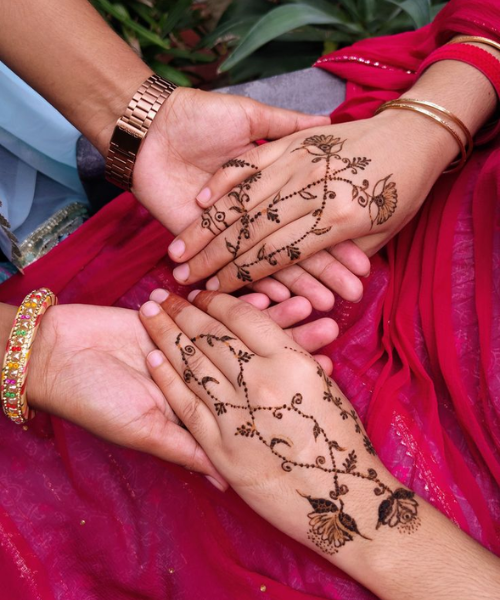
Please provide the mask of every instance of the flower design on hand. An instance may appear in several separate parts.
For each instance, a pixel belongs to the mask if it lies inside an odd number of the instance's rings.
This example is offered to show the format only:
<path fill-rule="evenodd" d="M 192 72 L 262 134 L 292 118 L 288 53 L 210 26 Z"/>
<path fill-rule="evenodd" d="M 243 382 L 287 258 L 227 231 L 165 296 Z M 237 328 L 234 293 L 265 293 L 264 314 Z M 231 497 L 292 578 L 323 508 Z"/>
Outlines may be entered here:
<path fill-rule="evenodd" d="M 317 135 L 306 138 L 302 144 L 303 147 L 312 146 L 316 147 L 322 152 L 330 155 L 335 154 L 341 151 L 345 140 L 341 140 L 341 138 L 333 135 Z"/>
<path fill-rule="evenodd" d="M 418 508 L 418 503 L 414 497 L 415 493 L 403 488 L 398 488 L 387 498 L 379 505 L 378 516 L 377 529 L 382 525 L 387 525 L 392 528 L 396 527 L 400 531 L 404 533 L 411 533 L 421 524 L 417 514 Z"/>
<path fill-rule="evenodd" d="M 375 222 L 380 225 L 386 222 L 394 213 L 396 209 L 398 197 L 395 181 L 388 181 L 391 175 L 388 176 L 378 181 L 374 187 L 372 197 L 369 203 L 369 211 L 372 227 Z M 372 217 L 372 209 L 374 205 L 376 208 L 376 214 Z"/>
<path fill-rule="evenodd" d="M 343 503 L 340 499 L 340 509 L 334 502 L 321 498 L 313 498 L 310 496 L 303 496 L 308 500 L 314 510 L 308 514 L 310 528 L 308 538 L 327 554 L 335 554 L 345 543 L 354 539 L 354 535 L 358 535 L 365 539 L 371 540 L 359 532 L 355 519 L 343 511 Z"/>

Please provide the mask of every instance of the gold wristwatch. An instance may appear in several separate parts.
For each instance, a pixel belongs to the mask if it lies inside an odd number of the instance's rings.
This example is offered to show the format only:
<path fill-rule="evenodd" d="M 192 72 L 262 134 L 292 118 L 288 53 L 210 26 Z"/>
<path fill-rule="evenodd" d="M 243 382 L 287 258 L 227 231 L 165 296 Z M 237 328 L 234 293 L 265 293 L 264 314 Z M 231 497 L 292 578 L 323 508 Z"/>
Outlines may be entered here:
<path fill-rule="evenodd" d="M 152 122 L 162 105 L 178 86 L 157 75 L 152 75 L 142 84 L 134 95 L 125 113 L 117 122 L 111 139 L 106 161 L 105 175 L 107 180 L 125 190 L 131 190 L 133 171 L 137 155 L 143 141 L 147 134 Z"/>

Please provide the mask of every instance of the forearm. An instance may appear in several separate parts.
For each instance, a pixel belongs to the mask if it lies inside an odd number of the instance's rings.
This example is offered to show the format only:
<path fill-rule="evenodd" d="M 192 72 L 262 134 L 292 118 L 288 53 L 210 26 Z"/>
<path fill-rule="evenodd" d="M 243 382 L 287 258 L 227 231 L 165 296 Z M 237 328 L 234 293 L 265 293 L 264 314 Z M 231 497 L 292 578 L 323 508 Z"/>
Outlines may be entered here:
<path fill-rule="evenodd" d="M 481 72 L 471 65 L 456 60 L 444 60 L 431 65 L 411 88 L 402 94 L 402 97 L 433 102 L 445 108 L 461 119 L 473 137 L 492 116 L 498 101 L 495 90 L 489 81 Z M 429 167 L 429 175 L 436 179 L 459 152 L 457 143 L 445 129 L 421 115 L 413 112 L 389 110 L 377 115 L 376 119 L 399 119 L 408 132 L 408 143 L 420 154 L 419 158 Z M 472 44 L 482 48 L 500 60 L 500 53 L 493 48 L 484 44 Z M 462 133 L 458 132 L 464 141 Z"/>
<path fill-rule="evenodd" d="M 333 383 L 331 390 L 335 405 L 347 416 L 336 423 L 332 420 L 318 421 L 320 433 L 313 444 L 313 451 L 319 454 L 315 467 L 306 469 L 305 481 L 292 481 L 288 487 L 286 499 L 281 503 L 288 508 L 280 518 L 274 506 L 268 514 L 260 510 L 264 517 L 271 520 L 294 538 L 310 547 L 372 591 L 382 600 L 450 600 L 497 600 L 500 587 L 500 560 L 468 536 L 436 509 L 406 488 L 384 468 L 376 456 L 372 455 L 367 437 L 361 428 L 354 437 L 345 423 L 359 423 L 349 402 Z M 327 495 L 324 490 L 331 489 L 329 456 L 320 450 L 320 435 L 335 441 L 334 492 Z M 300 459 L 290 460 L 291 471 L 301 475 L 301 466 L 307 453 L 300 452 Z M 276 487 L 276 498 L 288 479 L 285 475 Z M 310 498 L 319 499 L 323 507 L 316 508 Z M 292 446 L 300 440 L 289 433 Z"/>
<path fill-rule="evenodd" d="M 456 600 L 497 600 L 500 587 L 500 560 L 468 536 L 444 516 L 421 498 L 414 496 L 418 503 L 420 526 L 410 535 L 402 534 L 393 529 L 379 529 L 371 542 L 367 542 L 362 552 L 351 560 L 347 559 L 342 568 L 383 600 L 448 600 L 452 598 Z"/>
<path fill-rule="evenodd" d="M 125 42 L 111 30 L 95 9 L 85 0 L 45 0 L 42 4 L 36 0 L 0 0 L 0 21 L 3 25 L 0 40 L 0 59 L 51 103 L 91 141 L 102 153 L 106 153 L 110 137 L 116 120 L 124 111 L 132 96 L 143 81 L 151 75 L 151 71 Z"/>

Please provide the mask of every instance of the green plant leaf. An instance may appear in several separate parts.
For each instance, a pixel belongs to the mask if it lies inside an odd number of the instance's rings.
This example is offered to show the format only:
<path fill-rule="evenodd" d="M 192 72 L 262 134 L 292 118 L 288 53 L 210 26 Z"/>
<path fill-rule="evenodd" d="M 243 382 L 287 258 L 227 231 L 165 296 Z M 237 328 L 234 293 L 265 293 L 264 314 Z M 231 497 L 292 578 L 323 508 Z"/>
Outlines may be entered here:
<path fill-rule="evenodd" d="M 386 0 L 386 1 L 399 7 L 411 17 L 417 28 L 419 28 L 431 22 L 431 5 L 430 0 Z"/>
<path fill-rule="evenodd" d="M 173 30 L 183 16 L 184 12 L 189 9 L 191 5 L 193 0 L 177 0 L 173 6 L 168 13 L 168 17 L 162 27 L 162 35 L 166 36 Z"/>
<path fill-rule="evenodd" d="M 150 66 L 156 73 L 178 85 L 185 87 L 191 87 L 192 84 L 190 79 L 186 74 L 171 66 L 157 61 L 153 61 Z"/>
<path fill-rule="evenodd" d="M 228 43 L 235 42 L 247 34 L 258 19 L 272 8 L 267 0 L 252 0 L 252 3 L 247 0 L 233 0 L 221 17 L 216 28 L 201 41 L 200 47 L 211 48 L 220 43 Z"/>
<path fill-rule="evenodd" d="M 438 13 L 446 6 L 447 2 L 441 2 L 443 3 L 434 4 L 431 8 L 431 19 L 434 20 Z"/>
<path fill-rule="evenodd" d="M 218 71 L 224 72 L 230 69 L 263 45 L 281 35 L 299 27 L 312 24 L 319 25 L 330 25 L 344 22 L 336 16 L 303 3 L 284 5 L 275 8 L 259 19 L 243 39 L 235 50 L 221 66 Z"/>
<path fill-rule="evenodd" d="M 276 39 L 276 41 L 291 42 L 332 42 L 348 44 L 354 42 L 357 38 L 351 34 L 346 32 L 335 30 L 311 26 L 305 26 L 286 33 Z"/>
<path fill-rule="evenodd" d="M 121 7 L 121 9 L 119 4 L 118 7 L 107 0 L 95 0 L 100 7 L 127 27 L 155 45 L 166 50 L 170 49 L 170 43 L 166 40 L 161 39 L 159 36 L 140 25 L 128 16 L 128 18 Z"/>
<path fill-rule="evenodd" d="M 249 17 L 249 18 L 234 22 L 229 22 L 219 26 L 211 33 L 204 37 L 200 44 L 200 47 L 207 48 L 212 48 L 220 43 L 228 43 L 235 42 L 246 35 L 250 30 L 255 22 L 255 18 Z"/>

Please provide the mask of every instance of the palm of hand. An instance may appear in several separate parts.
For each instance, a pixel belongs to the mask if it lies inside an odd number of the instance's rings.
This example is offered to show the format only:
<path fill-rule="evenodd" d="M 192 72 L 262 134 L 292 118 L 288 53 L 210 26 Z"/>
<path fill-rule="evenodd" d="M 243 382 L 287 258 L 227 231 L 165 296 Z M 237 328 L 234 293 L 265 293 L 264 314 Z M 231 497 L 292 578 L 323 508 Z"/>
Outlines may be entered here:
<path fill-rule="evenodd" d="M 134 173 L 134 192 L 140 201 L 173 233 L 178 233 L 198 217 L 202 213 L 195 201 L 195 196 L 205 183 L 222 164 L 232 157 L 248 151 L 252 146 L 252 130 L 244 98 L 240 102 L 235 97 L 203 92 L 199 90 L 178 89 L 169 100 L 165 109 L 160 111 L 152 125 L 145 144 L 138 157 Z"/>
<path fill-rule="evenodd" d="M 171 430 L 178 427 L 174 422 L 173 414 L 163 395 L 151 379 L 145 365 L 145 356 L 154 346 L 141 324 L 135 312 L 126 309 L 77 305 L 66 305 L 51 308 L 42 321 L 36 340 L 30 368 L 28 395 L 33 406 L 67 419 L 110 441 L 133 448 L 159 454 L 158 449 L 172 435 Z"/>

